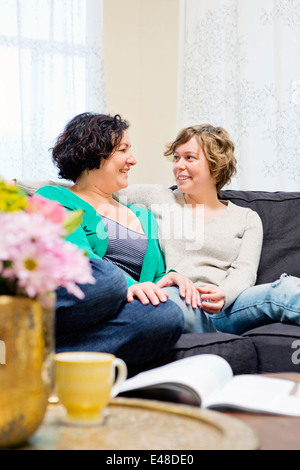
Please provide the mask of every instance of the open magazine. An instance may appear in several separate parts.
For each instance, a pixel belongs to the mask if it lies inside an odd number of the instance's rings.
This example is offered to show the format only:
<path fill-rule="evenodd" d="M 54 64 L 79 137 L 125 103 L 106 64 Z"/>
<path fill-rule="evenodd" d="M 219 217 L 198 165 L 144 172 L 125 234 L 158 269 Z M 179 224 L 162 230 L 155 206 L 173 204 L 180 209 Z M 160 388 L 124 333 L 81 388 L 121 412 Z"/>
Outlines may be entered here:
<path fill-rule="evenodd" d="M 300 416 L 300 398 L 299 385 L 293 381 L 256 375 L 238 375 L 234 376 L 231 368 L 227 361 L 216 355 L 205 354 L 182 359 L 157 368 L 146 371 L 126 380 L 122 387 L 120 395 L 157 399 L 165 399 L 169 401 L 177 401 L 207 408 L 221 410 L 237 410 L 251 412 L 268 413 L 295 416 Z"/>

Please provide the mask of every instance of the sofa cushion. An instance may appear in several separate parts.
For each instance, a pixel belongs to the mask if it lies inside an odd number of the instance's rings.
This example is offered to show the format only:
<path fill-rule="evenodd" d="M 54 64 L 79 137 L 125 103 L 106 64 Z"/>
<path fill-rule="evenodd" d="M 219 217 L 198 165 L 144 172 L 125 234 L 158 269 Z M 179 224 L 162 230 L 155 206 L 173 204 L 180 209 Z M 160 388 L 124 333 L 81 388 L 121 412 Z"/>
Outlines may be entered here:
<path fill-rule="evenodd" d="M 223 357 L 230 365 L 233 371 L 234 375 L 241 374 L 246 374 L 257 373 L 257 360 L 256 351 L 250 339 L 249 338 L 230 334 L 218 332 L 219 333 L 187 334 L 183 334 L 179 339 L 169 354 L 160 360 L 150 364 L 146 368 L 143 364 L 143 370 L 160 366 L 173 361 L 201 354 L 214 354 Z M 130 369 L 130 375 L 134 375 L 141 371 L 138 369 Z"/>
<path fill-rule="evenodd" d="M 265 325 L 248 331 L 242 336 L 249 338 L 256 349 L 258 365 L 258 373 L 285 372 L 300 372 L 300 327 L 295 325 L 280 323 L 272 323 L 274 324 Z"/>
<path fill-rule="evenodd" d="M 257 358 L 255 349 L 249 338 L 225 333 L 217 332 L 219 333 L 191 334 L 183 334 L 173 348 L 174 358 L 176 360 L 196 355 L 197 354 L 215 354 L 224 358 L 230 365 L 234 374 L 248 374 L 257 372 Z"/>
<path fill-rule="evenodd" d="M 227 199 L 240 206 L 250 208 L 257 212 L 262 219 L 264 235 L 261 257 L 257 275 L 257 284 L 261 284 L 271 282 L 277 279 L 283 273 L 300 277 L 300 226 L 299 222 L 300 204 L 300 192 L 272 192 L 226 190 L 222 192 L 222 198 Z"/>

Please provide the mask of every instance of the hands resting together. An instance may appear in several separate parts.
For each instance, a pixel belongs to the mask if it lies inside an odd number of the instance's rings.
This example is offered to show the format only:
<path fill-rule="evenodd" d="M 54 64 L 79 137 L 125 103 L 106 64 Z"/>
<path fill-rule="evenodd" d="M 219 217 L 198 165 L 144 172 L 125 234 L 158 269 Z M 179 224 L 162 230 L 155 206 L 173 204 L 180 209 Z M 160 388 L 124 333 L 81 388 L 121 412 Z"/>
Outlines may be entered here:
<path fill-rule="evenodd" d="M 225 295 L 222 289 L 216 286 L 209 284 L 202 287 L 197 287 L 187 278 L 175 272 L 170 272 L 161 279 L 156 284 L 151 282 L 138 283 L 133 285 L 128 288 L 127 300 L 130 302 L 136 297 L 144 304 L 148 304 L 149 300 L 153 305 L 157 305 L 160 302 L 165 302 L 168 297 L 168 293 L 162 288 L 174 285 L 178 286 L 180 295 L 185 298 L 187 305 L 191 304 L 193 308 L 200 307 L 204 311 L 211 314 L 216 314 L 222 312 L 225 302 Z"/>

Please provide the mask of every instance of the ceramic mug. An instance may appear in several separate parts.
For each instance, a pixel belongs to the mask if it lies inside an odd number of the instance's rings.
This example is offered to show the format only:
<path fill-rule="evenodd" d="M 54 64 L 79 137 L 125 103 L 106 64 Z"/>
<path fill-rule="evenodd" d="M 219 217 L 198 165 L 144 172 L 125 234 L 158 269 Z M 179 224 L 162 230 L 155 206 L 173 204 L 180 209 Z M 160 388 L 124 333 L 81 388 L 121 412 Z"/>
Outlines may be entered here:
<path fill-rule="evenodd" d="M 55 379 L 56 393 L 60 402 L 66 410 L 67 414 L 64 419 L 65 421 L 76 424 L 88 425 L 97 424 L 103 422 L 103 411 L 111 399 L 119 393 L 121 386 L 127 377 L 127 368 L 125 362 L 112 354 L 96 352 L 63 352 L 55 355 Z M 118 372 L 116 380 L 116 371 Z"/>

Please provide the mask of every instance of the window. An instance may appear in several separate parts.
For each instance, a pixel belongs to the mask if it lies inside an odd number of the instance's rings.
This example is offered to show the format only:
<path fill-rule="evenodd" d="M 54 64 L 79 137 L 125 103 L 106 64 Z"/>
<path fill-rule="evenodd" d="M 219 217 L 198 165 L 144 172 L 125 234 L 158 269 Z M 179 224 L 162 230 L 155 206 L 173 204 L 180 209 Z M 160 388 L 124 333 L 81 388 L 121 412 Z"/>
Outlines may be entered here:
<path fill-rule="evenodd" d="M 102 51 L 102 0 L 0 0 L 0 61 L 1 65 L 0 84 L 0 175 L 6 179 L 14 178 L 31 179 L 56 179 L 57 172 L 52 163 L 49 149 L 69 119 L 79 113 L 86 111 L 105 112 L 105 96 Z"/>

